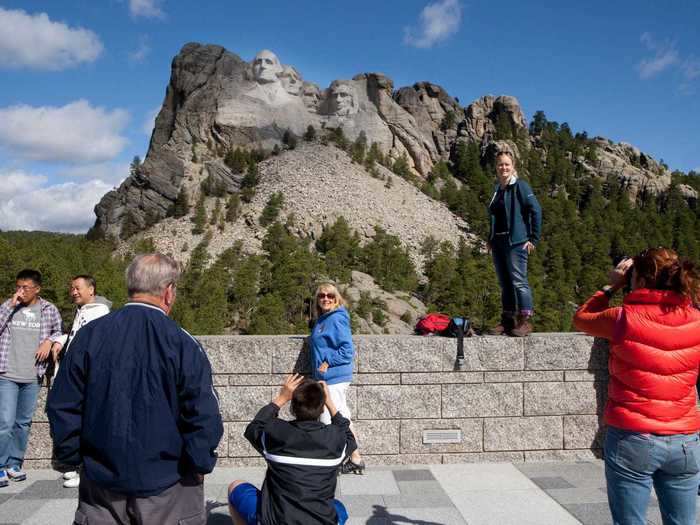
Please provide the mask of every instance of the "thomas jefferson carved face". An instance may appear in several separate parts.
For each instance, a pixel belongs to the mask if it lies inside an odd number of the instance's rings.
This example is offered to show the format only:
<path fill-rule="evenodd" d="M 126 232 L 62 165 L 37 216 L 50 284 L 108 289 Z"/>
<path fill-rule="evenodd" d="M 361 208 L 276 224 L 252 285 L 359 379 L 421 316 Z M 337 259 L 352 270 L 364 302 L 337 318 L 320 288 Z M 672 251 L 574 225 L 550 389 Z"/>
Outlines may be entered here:
<path fill-rule="evenodd" d="M 267 83 L 278 82 L 279 80 L 277 75 L 282 72 L 282 67 L 277 56 L 272 52 L 268 50 L 261 50 L 255 57 L 253 64 L 253 72 L 256 80 L 260 83 Z"/>
<path fill-rule="evenodd" d="M 331 113 L 340 116 L 345 116 L 353 114 L 358 110 L 354 92 L 351 86 L 344 84 L 335 84 L 331 86 L 330 101 L 330 107 Z"/>
<path fill-rule="evenodd" d="M 300 74 L 291 66 L 284 66 L 284 67 L 279 75 L 279 78 L 285 90 L 291 95 L 297 96 L 300 94 L 302 87 L 302 80 Z"/>

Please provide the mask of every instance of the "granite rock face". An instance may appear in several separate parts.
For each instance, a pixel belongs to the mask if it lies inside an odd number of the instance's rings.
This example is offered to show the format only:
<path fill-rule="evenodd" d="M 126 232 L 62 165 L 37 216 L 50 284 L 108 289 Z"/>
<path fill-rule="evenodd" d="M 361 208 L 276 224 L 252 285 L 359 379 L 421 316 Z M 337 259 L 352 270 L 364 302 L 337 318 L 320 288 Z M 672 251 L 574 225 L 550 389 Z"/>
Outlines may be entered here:
<path fill-rule="evenodd" d="M 464 108 L 439 85 L 424 81 L 395 90 L 391 79 L 380 73 L 361 73 L 349 79 L 337 79 L 324 88 L 304 78 L 303 73 L 270 50 L 261 50 L 249 62 L 219 46 L 187 43 L 172 61 L 171 76 L 143 164 L 117 188 L 105 195 L 95 208 L 96 218 L 93 234 L 122 240 L 164 221 L 183 187 L 188 192 L 191 206 L 199 194 L 201 181 L 208 176 L 229 194 L 239 191 L 243 175 L 234 173 L 222 162 L 226 153 L 234 148 L 275 150 L 284 147 L 285 132 L 300 140 L 310 125 L 321 135 L 325 130 L 341 128 L 350 142 L 364 134 L 368 145 L 376 143 L 385 157 L 392 161 L 404 157 L 417 180 L 428 177 L 436 162 L 453 160 L 459 144 L 478 144 L 484 161 L 490 159 L 500 147 L 508 146 L 520 159 L 534 147 L 546 163 L 547 151 L 537 136 L 528 136 L 527 121 L 516 97 L 484 95 Z M 596 138 L 596 157 L 571 159 L 589 176 L 603 179 L 616 178 L 633 200 L 642 195 L 663 193 L 671 183 L 671 175 L 667 168 L 631 145 Z M 312 187 L 317 183 L 316 174 L 329 168 L 324 155 L 306 155 L 303 159 L 282 155 L 274 165 L 276 178 L 286 180 L 303 173 L 295 178 L 296 187 Z M 400 214 L 422 219 L 431 215 L 432 207 L 413 208 L 402 200 L 398 207 Z M 259 230 L 234 228 L 236 239 L 259 241 Z M 355 213 L 359 222 L 368 227 L 376 222 L 375 215 Z M 514 139 L 503 142 L 496 141 L 499 129 L 507 129 Z M 687 199 L 697 199 L 696 191 L 682 185 L 681 190 Z M 369 188 L 355 200 L 360 203 L 373 200 Z M 339 180 L 347 177 L 348 169 L 330 169 Z M 296 196 L 284 189 L 285 202 L 291 202 Z M 357 165 L 365 180 L 372 180 L 368 171 Z M 168 224 L 169 231 L 181 235 L 180 227 Z M 316 212 L 306 207 L 301 214 L 308 217 Z M 386 181 L 391 174 L 380 169 L 380 177 Z M 325 147 L 316 142 L 309 145 L 313 150 Z M 246 220 L 253 225 L 250 214 L 258 209 L 248 211 Z M 196 244 L 197 239 L 188 238 L 186 242 Z"/>

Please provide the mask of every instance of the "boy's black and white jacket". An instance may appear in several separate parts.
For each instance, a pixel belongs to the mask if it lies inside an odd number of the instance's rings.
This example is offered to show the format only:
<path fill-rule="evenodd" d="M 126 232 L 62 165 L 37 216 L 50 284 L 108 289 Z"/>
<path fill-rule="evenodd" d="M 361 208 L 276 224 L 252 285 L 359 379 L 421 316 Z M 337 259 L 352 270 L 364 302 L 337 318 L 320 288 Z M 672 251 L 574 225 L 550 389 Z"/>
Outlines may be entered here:
<path fill-rule="evenodd" d="M 335 496 L 338 465 L 358 447 L 349 426 L 351 422 L 339 413 L 332 417 L 331 424 L 327 426 L 319 421 L 286 421 L 279 418 L 279 407 L 271 402 L 261 409 L 246 429 L 245 436 L 267 461 L 268 467 L 262 491 L 258 515 L 261 525 L 336 525 L 337 518 L 333 500 Z"/>

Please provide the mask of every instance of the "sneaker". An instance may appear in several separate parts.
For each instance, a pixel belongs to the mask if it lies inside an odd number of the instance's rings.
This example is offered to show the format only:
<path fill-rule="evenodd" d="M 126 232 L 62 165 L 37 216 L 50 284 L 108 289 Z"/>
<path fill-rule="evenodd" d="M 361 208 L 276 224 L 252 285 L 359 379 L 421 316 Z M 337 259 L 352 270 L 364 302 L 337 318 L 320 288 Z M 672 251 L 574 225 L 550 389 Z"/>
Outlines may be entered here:
<path fill-rule="evenodd" d="M 26 480 L 26 473 L 18 467 L 14 466 L 7 469 L 7 475 L 9 479 L 13 481 L 18 482 Z"/>
<path fill-rule="evenodd" d="M 77 471 L 68 471 L 63 474 L 63 479 L 66 480 L 70 480 L 78 477 L 79 475 Z"/>
<path fill-rule="evenodd" d="M 6 470 L 2 469 L 4 470 L 0 470 L 0 487 L 4 487 L 8 486 L 9 482 L 9 479 L 7 475 Z"/>
<path fill-rule="evenodd" d="M 64 482 L 63 485 L 64 488 L 75 488 L 79 487 L 80 482 L 80 478 L 78 474 L 76 476 L 69 479 Z"/>

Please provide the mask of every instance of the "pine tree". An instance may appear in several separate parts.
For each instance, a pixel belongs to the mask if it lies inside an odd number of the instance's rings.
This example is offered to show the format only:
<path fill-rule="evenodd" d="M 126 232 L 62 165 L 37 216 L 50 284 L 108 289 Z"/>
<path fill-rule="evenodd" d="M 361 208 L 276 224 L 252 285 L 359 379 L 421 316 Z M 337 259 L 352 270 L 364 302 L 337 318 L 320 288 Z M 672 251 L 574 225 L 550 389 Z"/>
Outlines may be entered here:
<path fill-rule="evenodd" d="M 176 218 L 180 218 L 188 215 L 189 211 L 189 199 L 187 191 L 184 185 L 183 185 L 180 190 L 172 208 L 172 216 Z"/>
<path fill-rule="evenodd" d="M 240 205 L 240 198 L 238 194 L 232 194 L 229 198 L 226 207 L 226 213 L 225 218 L 226 222 L 232 223 L 236 221 L 238 217 L 239 213 Z"/>
<path fill-rule="evenodd" d="M 313 142 L 316 138 L 316 130 L 314 126 L 313 125 L 309 125 L 303 137 L 306 142 Z"/>
<path fill-rule="evenodd" d="M 269 225 L 276 220 L 284 203 L 284 195 L 280 192 L 276 192 L 270 196 L 259 218 L 260 225 L 264 227 Z"/>
<path fill-rule="evenodd" d="M 192 229 L 192 234 L 198 235 L 204 233 L 205 226 L 207 221 L 206 209 L 205 204 L 205 195 L 201 194 L 196 205 L 195 210 L 195 214 L 192 220 L 194 225 Z"/>
<path fill-rule="evenodd" d="M 253 197 L 255 194 L 255 189 L 259 181 L 259 175 L 256 161 L 250 161 L 245 175 L 241 182 L 241 200 L 247 203 L 251 202 Z"/>

